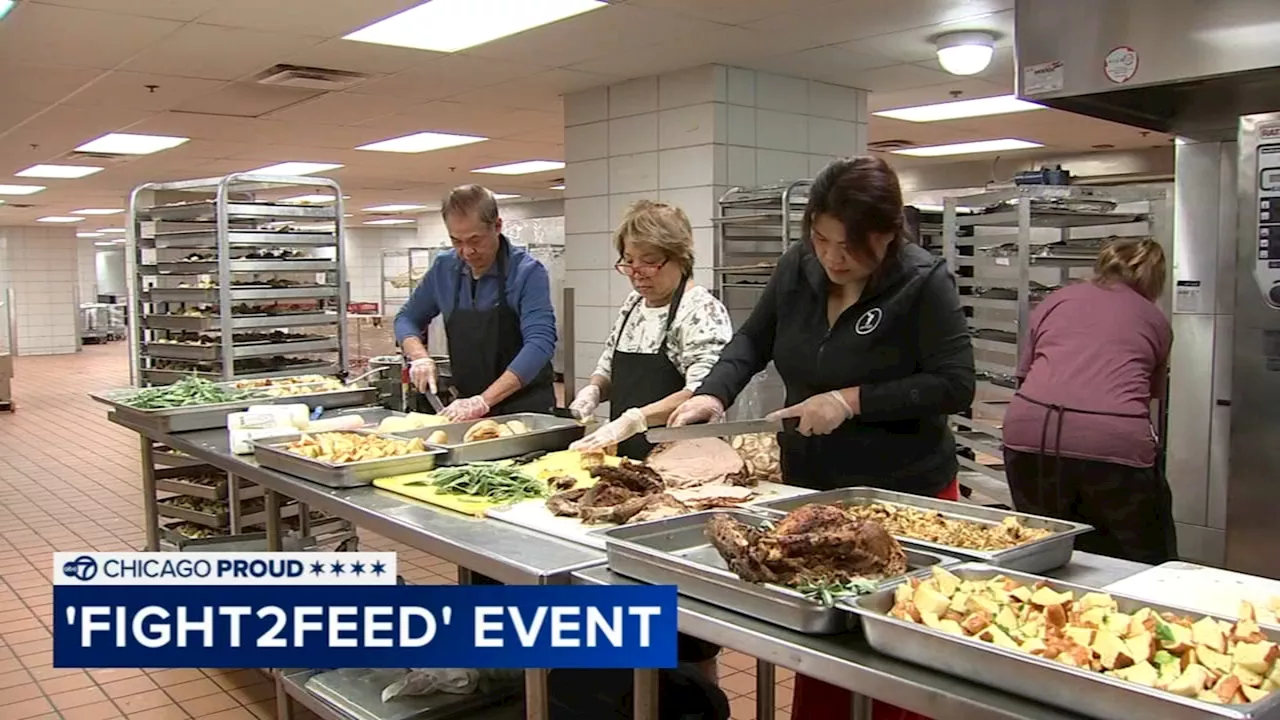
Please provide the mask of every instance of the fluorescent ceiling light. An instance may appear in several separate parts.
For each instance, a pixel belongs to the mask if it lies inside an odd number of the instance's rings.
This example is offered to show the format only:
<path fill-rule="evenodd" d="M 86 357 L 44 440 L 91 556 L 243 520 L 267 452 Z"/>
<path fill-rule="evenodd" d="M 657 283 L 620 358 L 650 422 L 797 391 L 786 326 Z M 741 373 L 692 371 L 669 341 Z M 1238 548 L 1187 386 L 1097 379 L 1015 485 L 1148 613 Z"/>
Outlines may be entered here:
<path fill-rule="evenodd" d="M 97 241 L 93 243 L 96 246 L 106 247 L 110 247 L 116 245 L 116 243 L 108 241 Z"/>
<path fill-rule="evenodd" d="M 37 218 L 37 222 L 52 223 L 73 223 L 82 221 L 86 218 L 81 217 L 59 216 L 49 216 L 45 217 Z"/>
<path fill-rule="evenodd" d="M 72 210 L 72 214 L 76 215 L 97 216 L 107 216 L 122 213 L 123 209 L 99 208 L 87 208 L 85 209 Z"/>
<path fill-rule="evenodd" d="M 17 0 L 0 0 L 0 19 L 3 19 L 15 7 Z"/>
<path fill-rule="evenodd" d="M 341 164 L 308 162 L 297 162 L 291 161 L 263 167 L 254 170 L 246 171 L 251 174 L 290 176 L 303 176 L 314 173 L 332 170 L 345 167 Z"/>
<path fill-rule="evenodd" d="M 70 179 L 82 178 L 103 171 L 103 167 L 47 164 L 36 164 L 19 172 L 14 175 L 20 177 Z"/>
<path fill-rule="evenodd" d="M 346 40 L 448 53 L 458 51 L 607 6 L 606 2 L 593 0 L 431 0 L 367 26 L 345 36 Z"/>
<path fill-rule="evenodd" d="M 511 194 L 495 193 L 494 196 L 496 200 L 504 200 L 522 197 L 518 194 Z"/>
<path fill-rule="evenodd" d="M 550 190 L 554 190 L 561 191 L 565 190 L 565 186 L 564 184 L 560 184 L 558 185 L 554 185 L 549 188 Z"/>
<path fill-rule="evenodd" d="M 994 38 L 990 33 L 980 32 L 957 32 L 941 35 L 936 40 L 936 52 L 940 65 L 951 74 L 964 76 L 976 74 L 986 69 L 990 63 L 994 50 Z"/>
<path fill-rule="evenodd" d="M 309 194 L 283 198 L 278 202 L 287 203 L 325 204 L 335 202 L 336 198 L 332 195 L 318 194 Z"/>
<path fill-rule="evenodd" d="M 563 169 L 566 163 L 558 161 L 536 160 L 520 162 L 471 170 L 475 173 L 510 175 L 521 175 Z"/>
<path fill-rule="evenodd" d="M 395 225 L 412 223 L 416 222 L 412 219 L 404 218 L 388 218 L 386 219 L 382 219 L 366 221 L 364 225 Z"/>
<path fill-rule="evenodd" d="M 1006 95 L 892 109 L 871 113 L 876 116 L 913 122 L 929 122 L 1014 113 L 1026 111 L 1044 109 L 1043 105 L 1022 100 L 1012 95 Z"/>
<path fill-rule="evenodd" d="M 129 155 L 147 155 L 176 147 L 189 141 L 189 138 L 170 136 L 121 133 L 110 133 L 75 148 L 77 152 Z"/>
<path fill-rule="evenodd" d="M 394 213 L 426 210 L 428 206 L 419 204 L 390 204 L 365 208 L 364 212 Z"/>
<path fill-rule="evenodd" d="M 45 190 L 46 186 L 28 185 L 0 185 L 0 195 L 30 195 Z"/>
<path fill-rule="evenodd" d="M 933 157 L 994 152 L 1027 149 L 1043 147 L 1043 144 L 1017 139 L 1006 138 L 1000 139 L 941 145 L 910 148 L 890 151 L 896 154 L 918 157 Z"/>
<path fill-rule="evenodd" d="M 485 137 L 442 133 L 430 132 L 420 132 L 415 134 L 389 139 L 356 147 L 356 150 L 374 151 L 400 153 L 419 153 L 482 142 L 489 139 Z"/>
<path fill-rule="evenodd" d="M 126 230 L 123 228 L 101 228 L 96 231 L 105 234 L 125 234 Z"/>
<path fill-rule="evenodd" d="M 78 238 L 88 238 L 101 237 L 104 235 L 99 232 L 78 232 L 77 235 Z"/>

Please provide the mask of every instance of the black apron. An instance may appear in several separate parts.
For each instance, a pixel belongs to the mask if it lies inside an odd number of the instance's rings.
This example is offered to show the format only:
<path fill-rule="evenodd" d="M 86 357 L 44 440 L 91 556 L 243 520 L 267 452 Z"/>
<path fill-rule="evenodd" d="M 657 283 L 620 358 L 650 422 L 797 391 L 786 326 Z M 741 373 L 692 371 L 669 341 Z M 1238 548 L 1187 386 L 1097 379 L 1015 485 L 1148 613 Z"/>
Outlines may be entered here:
<path fill-rule="evenodd" d="M 498 302 L 493 308 L 475 309 L 475 288 L 479 281 L 464 270 L 456 286 L 453 309 L 444 320 L 449 351 L 452 381 L 459 398 L 468 398 L 481 394 L 505 372 L 524 344 L 519 315 L 508 303 L 506 277 L 509 243 L 503 236 L 496 261 L 499 280 Z M 549 413 L 555 404 L 553 367 L 549 361 L 536 377 L 505 400 L 490 409 L 490 416 L 520 413 Z M 462 285 L 468 277 L 473 300 L 470 308 L 461 308 Z"/>
<path fill-rule="evenodd" d="M 617 420 L 628 408 L 640 408 L 660 400 L 683 389 L 686 384 L 685 377 L 667 355 L 668 336 L 680 304 L 688 277 L 681 280 L 672 297 L 660 344 L 653 354 L 613 351 L 609 399 L 611 420 Z M 640 434 L 618 444 L 618 455 L 642 462 L 654 447 Z M 615 339 L 615 348 L 631 315 L 643 299 L 631 306 L 619 327 L 619 337 Z"/>

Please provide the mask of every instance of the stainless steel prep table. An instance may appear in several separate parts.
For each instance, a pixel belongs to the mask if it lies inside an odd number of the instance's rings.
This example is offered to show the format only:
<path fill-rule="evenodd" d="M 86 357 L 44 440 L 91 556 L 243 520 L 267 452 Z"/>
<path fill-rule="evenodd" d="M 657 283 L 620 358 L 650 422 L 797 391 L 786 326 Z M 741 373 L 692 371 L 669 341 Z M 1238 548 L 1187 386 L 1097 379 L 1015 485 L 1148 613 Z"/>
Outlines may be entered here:
<path fill-rule="evenodd" d="M 858 632 L 834 636 L 814 636 L 794 632 L 712 604 L 681 596 L 679 624 L 681 632 L 758 658 L 757 693 L 772 698 L 773 668 L 779 666 L 847 689 L 854 693 L 850 716 L 855 720 L 871 720 L 869 697 L 939 720 L 1086 720 L 1086 716 L 1068 713 L 1030 700 L 887 657 L 871 649 Z M 1100 588 L 1146 569 L 1147 565 L 1076 552 L 1070 564 L 1047 575 Z M 639 583 L 610 571 L 605 565 L 574 572 L 574 583 L 622 585 Z M 773 718 L 773 702 L 765 708 L 758 701 L 757 720 Z M 637 715 L 636 720 L 651 720 Z"/>
<path fill-rule="evenodd" d="M 476 521 L 371 487 L 334 490 L 257 466 L 252 457 L 231 455 L 225 429 L 163 435 L 111 418 L 134 432 L 265 487 L 270 509 L 284 496 L 326 511 L 369 530 L 508 583 L 548 583 L 636 584 L 607 570 L 601 552 L 504 523 Z M 880 655 L 855 634 L 823 638 L 800 634 L 710 604 L 680 597 L 680 623 L 682 632 L 758 658 L 757 720 L 772 720 L 774 705 L 774 666 L 780 666 L 847 688 L 856 693 L 850 716 L 870 719 L 870 696 L 940 720 L 1004 718 L 1011 720 L 1079 720 L 1083 717 Z M 1100 587 L 1146 568 L 1142 565 L 1076 552 L 1070 565 L 1049 574 L 1065 580 Z M 655 671 L 636 672 L 636 720 L 657 719 Z M 528 672 L 526 718 L 541 720 L 547 717 L 545 671 Z M 276 672 L 279 704 L 287 706 L 287 698 L 303 691 Z M 151 442 L 142 442 L 144 472 L 151 466 Z M 315 705 L 314 697 L 298 700 L 308 707 Z M 279 520 L 269 534 L 279 537 Z"/>

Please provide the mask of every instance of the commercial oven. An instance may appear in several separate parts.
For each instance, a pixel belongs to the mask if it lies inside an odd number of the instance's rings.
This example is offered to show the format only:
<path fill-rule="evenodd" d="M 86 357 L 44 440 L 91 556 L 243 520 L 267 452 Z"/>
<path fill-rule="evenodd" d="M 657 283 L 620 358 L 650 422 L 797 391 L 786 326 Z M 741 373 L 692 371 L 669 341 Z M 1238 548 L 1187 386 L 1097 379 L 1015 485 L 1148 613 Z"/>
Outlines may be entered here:
<path fill-rule="evenodd" d="M 1280 42 L 1280 8 L 1274 0 L 1017 0 L 1015 14 L 1016 84 L 1020 97 L 1056 108 L 1175 135 L 1175 167 L 1172 318 L 1175 336 L 1170 383 L 1167 472 L 1174 495 L 1180 554 L 1187 559 L 1280 578 L 1280 557 L 1266 550 L 1280 541 L 1275 512 L 1280 505 L 1280 432 Z"/>

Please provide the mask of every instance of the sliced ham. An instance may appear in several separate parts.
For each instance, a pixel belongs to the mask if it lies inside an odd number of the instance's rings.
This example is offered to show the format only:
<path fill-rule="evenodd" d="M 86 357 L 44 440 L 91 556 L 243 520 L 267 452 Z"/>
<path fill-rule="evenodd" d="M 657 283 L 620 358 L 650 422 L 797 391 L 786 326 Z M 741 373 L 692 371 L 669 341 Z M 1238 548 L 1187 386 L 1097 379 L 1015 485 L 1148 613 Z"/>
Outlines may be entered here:
<path fill-rule="evenodd" d="M 673 489 L 692 487 L 726 482 L 729 477 L 744 470 L 744 462 L 736 450 L 727 442 L 718 438 L 700 438 L 665 444 L 654 450 L 645 462 L 648 467 L 660 475 L 667 487 Z"/>

